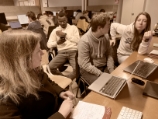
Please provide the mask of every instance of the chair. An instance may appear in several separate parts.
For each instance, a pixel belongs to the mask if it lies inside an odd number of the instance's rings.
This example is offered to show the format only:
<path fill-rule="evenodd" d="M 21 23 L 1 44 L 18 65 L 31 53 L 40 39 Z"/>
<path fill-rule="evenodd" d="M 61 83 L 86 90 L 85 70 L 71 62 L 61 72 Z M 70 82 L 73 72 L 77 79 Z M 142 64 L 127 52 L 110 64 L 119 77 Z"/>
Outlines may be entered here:
<path fill-rule="evenodd" d="M 58 75 L 53 75 L 50 70 L 48 65 L 44 65 L 42 66 L 44 71 L 48 76 L 50 79 L 56 83 L 61 87 L 65 89 L 66 87 L 70 86 L 71 89 L 72 80 L 66 77 Z"/>
<path fill-rule="evenodd" d="M 81 76 L 80 71 L 80 67 L 79 67 L 77 59 L 78 55 L 76 55 L 75 59 L 76 57 L 76 63 L 77 61 L 76 66 L 76 81 L 78 85 L 77 91 L 76 94 L 76 98 L 78 98 L 79 88 L 81 91 L 81 95 L 82 97 L 85 93 L 85 97 L 88 93 L 88 89 L 89 83 Z"/>
<path fill-rule="evenodd" d="M 73 94 L 74 92 L 72 86 L 73 81 L 70 79 L 66 77 L 58 75 L 54 75 L 51 73 L 48 65 L 43 65 L 42 68 L 43 66 L 43 71 L 47 74 L 49 78 L 57 84 L 62 88 L 64 89 L 68 87 L 69 87 L 69 89 Z M 73 101 L 75 102 L 73 102 L 75 106 L 77 103 L 76 97 Z"/>
<path fill-rule="evenodd" d="M 51 32 L 58 26 L 49 26 L 48 31 L 47 38 L 49 39 Z"/>
<path fill-rule="evenodd" d="M 112 56 L 114 60 L 114 64 L 116 67 L 120 65 L 119 64 L 117 56 L 117 50 L 119 46 L 120 40 L 120 38 L 116 38 L 116 42 L 115 46 L 112 46 L 111 48 L 112 52 Z"/>
<path fill-rule="evenodd" d="M 85 32 L 86 33 L 90 26 L 88 22 L 87 23 L 85 19 L 79 19 L 77 23 L 77 27 L 82 34 L 82 36 Z"/>
<path fill-rule="evenodd" d="M 72 80 L 66 77 L 58 75 L 53 75 L 50 70 L 48 64 L 49 60 L 48 62 L 48 52 L 46 50 L 42 50 L 44 54 L 42 57 L 41 66 L 43 67 L 43 71 L 47 74 L 49 78 L 60 86 L 60 87 L 65 88 L 69 86 L 70 84 L 71 86 Z"/>

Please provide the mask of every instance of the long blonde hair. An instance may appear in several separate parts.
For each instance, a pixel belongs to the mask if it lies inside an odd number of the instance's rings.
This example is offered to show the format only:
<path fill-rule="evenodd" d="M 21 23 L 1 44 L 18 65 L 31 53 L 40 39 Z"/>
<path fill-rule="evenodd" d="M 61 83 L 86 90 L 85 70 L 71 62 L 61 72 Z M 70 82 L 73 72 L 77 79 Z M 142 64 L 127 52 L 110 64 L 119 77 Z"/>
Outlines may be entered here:
<path fill-rule="evenodd" d="M 40 85 L 40 81 L 39 81 L 37 76 L 35 70 L 29 67 L 29 63 L 31 59 L 32 54 L 35 48 L 39 41 L 40 41 L 41 37 L 40 35 L 32 32 L 33 31 L 21 30 L 10 30 L 12 31 L 7 31 L 2 33 L 0 36 L 0 95 L 4 98 L 8 98 L 8 97 L 18 104 L 20 100 L 19 96 L 23 96 L 26 97 L 26 96 L 31 94 L 38 98 L 37 89 L 39 89 Z"/>

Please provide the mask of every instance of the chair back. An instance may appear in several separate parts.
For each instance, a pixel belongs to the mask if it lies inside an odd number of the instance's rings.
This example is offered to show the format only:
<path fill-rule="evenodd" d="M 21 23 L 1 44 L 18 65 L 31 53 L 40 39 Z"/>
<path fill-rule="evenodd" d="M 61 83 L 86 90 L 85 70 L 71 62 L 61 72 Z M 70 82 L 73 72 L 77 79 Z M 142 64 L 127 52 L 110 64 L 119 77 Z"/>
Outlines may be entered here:
<path fill-rule="evenodd" d="M 76 93 L 76 97 L 78 97 L 78 93 L 80 88 L 81 96 L 83 96 L 83 95 L 86 96 L 87 94 L 87 86 L 89 86 L 88 82 L 81 76 L 80 69 L 78 62 L 78 53 L 77 53 L 75 58 L 76 64 L 76 82 L 78 85 L 77 92 Z M 86 95 L 84 95 L 84 94 L 85 94 Z"/>
<path fill-rule="evenodd" d="M 43 65 L 42 68 L 43 66 L 43 71 L 47 74 L 50 79 L 56 83 L 61 87 L 65 89 L 67 87 L 72 83 L 72 80 L 66 77 L 58 75 L 53 75 L 50 70 L 48 65 Z"/>
<path fill-rule="evenodd" d="M 89 29 L 89 25 L 90 26 L 88 22 L 87 23 L 85 19 L 79 19 L 77 23 L 77 27 L 85 32 Z"/>
<path fill-rule="evenodd" d="M 47 38 L 49 39 L 51 32 L 57 27 L 55 26 L 49 26 L 48 31 Z"/>

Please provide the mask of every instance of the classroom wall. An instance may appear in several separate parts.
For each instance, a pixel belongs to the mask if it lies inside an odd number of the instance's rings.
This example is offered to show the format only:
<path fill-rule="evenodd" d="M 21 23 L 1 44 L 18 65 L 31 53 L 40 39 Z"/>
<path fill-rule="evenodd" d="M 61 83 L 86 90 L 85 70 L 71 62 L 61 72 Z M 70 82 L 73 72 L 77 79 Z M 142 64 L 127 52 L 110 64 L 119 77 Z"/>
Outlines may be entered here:
<path fill-rule="evenodd" d="M 48 7 L 59 7 L 68 6 L 66 7 L 71 6 L 81 6 L 82 2 L 82 0 L 48 0 Z"/>
<path fill-rule="evenodd" d="M 37 14 L 41 12 L 41 10 L 39 6 L 0 6 L 0 11 L 3 11 L 5 13 L 6 17 L 7 20 L 10 21 L 17 20 L 17 15 L 25 14 L 29 11 L 34 11 L 36 15 Z"/>
<path fill-rule="evenodd" d="M 14 5 L 17 6 L 40 6 L 39 1 L 40 0 L 22 0 L 24 1 L 20 0 L 22 1 L 16 0 L 12 0 L 14 1 Z"/>
<path fill-rule="evenodd" d="M 81 6 L 82 4 L 82 0 L 59 0 L 61 1 L 57 0 L 48 0 L 48 7 L 56 7 L 71 6 Z M 87 0 L 88 4 L 88 6 L 92 6 L 103 5 L 116 5 L 115 0 Z"/>
<path fill-rule="evenodd" d="M 153 29 L 156 22 L 157 24 L 158 22 L 158 15 L 157 14 L 158 8 L 157 4 L 158 6 L 158 0 L 146 0 L 145 11 L 149 13 L 151 17 L 151 29 Z"/>
<path fill-rule="evenodd" d="M 103 5 L 115 5 L 115 0 L 88 0 L 88 6 L 92 6 Z"/>
<path fill-rule="evenodd" d="M 0 0 L 0 6 L 14 6 L 14 1 L 12 0 Z"/>
<path fill-rule="evenodd" d="M 48 0 L 48 2 L 47 4 L 47 0 L 40 0 L 42 1 L 41 3 L 45 2 L 43 3 L 46 5 L 48 5 L 48 7 L 42 7 L 42 12 L 50 10 L 51 11 L 57 11 L 61 10 L 64 6 L 67 6 L 67 9 L 75 10 L 80 9 L 82 9 L 82 0 L 60 0 L 60 3 L 59 0 Z M 118 6 L 115 2 L 115 0 L 109 0 L 111 1 L 107 0 L 87 0 L 87 10 L 95 11 L 99 11 L 102 8 L 106 10 L 108 12 L 112 11 L 116 12 L 118 8 Z"/>

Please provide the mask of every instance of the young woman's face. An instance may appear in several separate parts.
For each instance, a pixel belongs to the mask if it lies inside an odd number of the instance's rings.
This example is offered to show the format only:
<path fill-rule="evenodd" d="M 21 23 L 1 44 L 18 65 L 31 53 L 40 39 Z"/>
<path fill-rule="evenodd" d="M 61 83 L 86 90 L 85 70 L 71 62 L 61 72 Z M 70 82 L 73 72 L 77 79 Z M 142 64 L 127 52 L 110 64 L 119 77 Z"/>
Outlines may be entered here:
<path fill-rule="evenodd" d="M 32 54 L 32 56 L 30 60 L 30 68 L 34 69 L 40 66 L 41 64 L 42 57 L 43 53 L 41 49 L 40 48 L 40 44 L 39 41 L 35 49 Z"/>
<path fill-rule="evenodd" d="M 136 19 L 135 26 L 136 28 L 139 32 L 140 33 L 146 28 L 147 24 L 147 19 L 145 15 L 140 15 L 137 20 Z"/>

